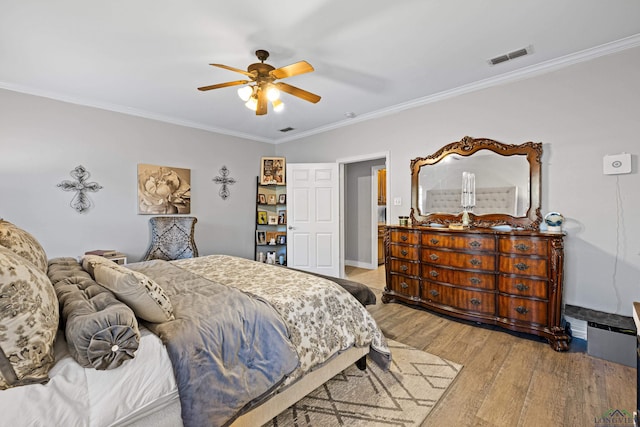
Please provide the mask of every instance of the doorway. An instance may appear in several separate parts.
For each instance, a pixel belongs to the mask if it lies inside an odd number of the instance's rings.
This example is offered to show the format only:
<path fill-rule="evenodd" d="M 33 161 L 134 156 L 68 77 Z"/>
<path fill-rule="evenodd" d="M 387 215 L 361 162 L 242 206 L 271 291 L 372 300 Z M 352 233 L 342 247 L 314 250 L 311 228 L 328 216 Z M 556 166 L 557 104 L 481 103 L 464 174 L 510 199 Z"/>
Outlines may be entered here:
<path fill-rule="evenodd" d="M 341 265 L 342 277 L 345 277 L 345 267 L 370 270 L 376 270 L 380 267 L 378 261 L 378 246 L 379 224 L 386 224 L 388 208 L 388 199 L 379 204 L 378 197 L 378 171 L 384 169 L 384 189 L 388 188 L 390 175 L 387 167 L 389 154 L 385 152 L 337 160 L 340 168 L 341 222 L 340 238 L 341 246 Z"/>

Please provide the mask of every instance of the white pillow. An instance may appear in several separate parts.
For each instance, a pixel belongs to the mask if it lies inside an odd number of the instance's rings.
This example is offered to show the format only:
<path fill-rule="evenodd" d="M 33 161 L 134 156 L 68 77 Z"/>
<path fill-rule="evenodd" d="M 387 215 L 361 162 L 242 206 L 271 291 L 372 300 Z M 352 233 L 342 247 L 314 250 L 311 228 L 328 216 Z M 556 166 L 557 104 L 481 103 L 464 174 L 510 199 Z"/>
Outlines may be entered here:
<path fill-rule="evenodd" d="M 175 319 L 172 304 L 162 288 L 154 281 L 145 275 L 121 266 L 112 261 L 105 259 L 106 263 L 93 263 L 93 273 L 95 281 L 102 286 L 108 289 L 132 309 L 137 316 L 150 322 L 159 323 Z"/>

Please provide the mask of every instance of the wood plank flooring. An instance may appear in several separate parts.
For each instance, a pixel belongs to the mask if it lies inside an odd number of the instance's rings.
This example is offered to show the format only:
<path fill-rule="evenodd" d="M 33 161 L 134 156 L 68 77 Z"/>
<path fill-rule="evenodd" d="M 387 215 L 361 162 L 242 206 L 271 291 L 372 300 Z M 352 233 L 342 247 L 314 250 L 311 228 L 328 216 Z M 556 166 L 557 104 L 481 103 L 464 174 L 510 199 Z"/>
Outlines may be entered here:
<path fill-rule="evenodd" d="M 502 330 L 453 319 L 396 303 L 382 304 L 380 300 L 385 281 L 384 267 L 373 270 L 346 267 L 347 278 L 367 284 L 378 296 L 378 303 L 369 310 L 387 337 L 464 365 L 463 369 L 449 391 L 424 422 L 423 427 L 474 426 L 508 427 L 523 426 L 540 427 L 573 426 L 578 427 L 597 426 L 596 420 L 610 409 L 626 410 L 632 413 L 636 405 L 636 369 L 588 355 L 578 339 L 573 341 L 569 352 L 555 352 L 545 341 L 533 336 L 519 336 Z"/>

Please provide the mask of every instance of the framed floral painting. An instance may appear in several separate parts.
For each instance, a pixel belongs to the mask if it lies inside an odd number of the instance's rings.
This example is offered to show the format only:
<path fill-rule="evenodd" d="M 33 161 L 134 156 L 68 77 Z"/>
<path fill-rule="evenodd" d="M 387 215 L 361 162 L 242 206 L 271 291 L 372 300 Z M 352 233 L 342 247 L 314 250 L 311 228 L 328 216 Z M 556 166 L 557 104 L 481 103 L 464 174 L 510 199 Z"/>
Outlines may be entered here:
<path fill-rule="evenodd" d="M 161 214 L 165 215 L 176 214 L 190 214 L 191 201 L 190 188 L 190 169 L 186 169 L 166 166 L 160 166 L 145 164 L 138 164 L 138 214 Z"/>

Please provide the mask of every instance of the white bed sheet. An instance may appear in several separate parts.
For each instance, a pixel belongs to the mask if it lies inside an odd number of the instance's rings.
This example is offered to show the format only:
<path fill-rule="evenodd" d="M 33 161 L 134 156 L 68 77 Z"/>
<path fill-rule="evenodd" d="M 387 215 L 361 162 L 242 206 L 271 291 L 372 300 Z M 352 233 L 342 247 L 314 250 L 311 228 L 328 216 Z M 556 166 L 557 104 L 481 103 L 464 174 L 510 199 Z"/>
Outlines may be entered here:
<path fill-rule="evenodd" d="M 0 391 L 0 412 L 3 425 L 22 426 L 69 426 L 104 427 L 123 424 L 174 403 L 178 398 L 178 392 L 170 360 L 164 346 L 158 337 L 145 328 L 140 326 L 141 340 L 134 358 L 115 369 L 106 371 L 82 368 L 69 354 L 62 332 L 58 335 L 55 347 L 56 363 L 50 372 L 50 381 L 44 385 L 39 384 L 17 387 Z"/>

